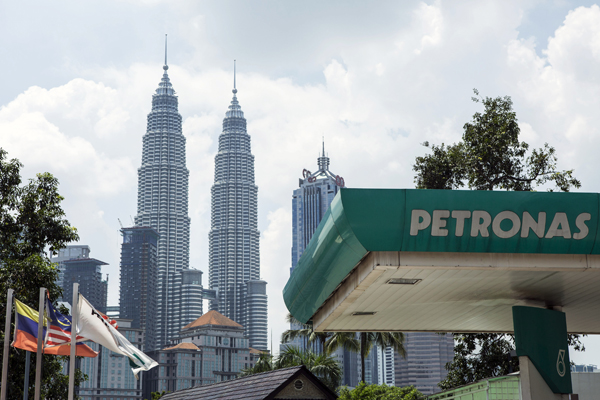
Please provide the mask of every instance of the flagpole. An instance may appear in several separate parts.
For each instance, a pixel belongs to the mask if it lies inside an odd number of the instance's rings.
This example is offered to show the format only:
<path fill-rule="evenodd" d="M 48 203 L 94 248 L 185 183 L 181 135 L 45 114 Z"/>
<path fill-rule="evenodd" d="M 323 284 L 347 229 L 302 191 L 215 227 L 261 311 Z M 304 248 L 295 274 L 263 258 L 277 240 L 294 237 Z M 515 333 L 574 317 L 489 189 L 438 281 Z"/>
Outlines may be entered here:
<path fill-rule="evenodd" d="M 6 400 L 7 378 L 8 368 L 9 354 L 10 332 L 11 319 L 12 313 L 13 293 L 14 293 L 13 289 L 8 289 L 7 294 L 6 312 L 5 327 L 4 333 L 5 335 L 4 340 L 3 359 L 2 372 L 1 385 L 0 396 L 0 400 Z"/>
<path fill-rule="evenodd" d="M 31 352 L 29 351 L 25 351 L 26 355 L 25 373 L 24 382 L 23 400 L 28 400 L 29 388 L 30 367 L 30 360 Z"/>
<path fill-rule="evenodd" d="M 73 296 L 71 313 L 72 317 L 71 332 L 70 353 L 69 372 L 69 379 L 68 400 L 74 400 L 75 363 L 76 365 L 76 347 L 77 329 L 79 314 L 78 299 L 79 295 L 78 291 L 79 285 L 78 283 L 73 283 Z"/>
<path fill-rule="evenodd" d="M 34 400 L 40 400 L 41 394 L 41 377 L 42 363 L 43 341 L 44 340 L 43 335 L 44 315 L 45 305 L 45 296 L 46 288 L 40 288 L 39 305 L 38 331 L 37 338 L 38 342 L 37 343 L 36 369 L 35 386 L 35 393 Z"/>

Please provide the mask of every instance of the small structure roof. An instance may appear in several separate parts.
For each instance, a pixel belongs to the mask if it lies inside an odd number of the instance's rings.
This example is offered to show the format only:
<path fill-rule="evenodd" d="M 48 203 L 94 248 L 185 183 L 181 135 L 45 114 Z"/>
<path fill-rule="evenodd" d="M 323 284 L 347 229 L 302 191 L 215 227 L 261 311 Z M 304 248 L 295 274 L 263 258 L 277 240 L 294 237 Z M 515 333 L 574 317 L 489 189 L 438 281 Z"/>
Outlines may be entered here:
<path fill-rule="evenodd" d="M 303 399 L 323 399 L 330 400 L 337 399 L 337 395 L 312 374 L 305 366 L 298 366 L 251 375 L 236 379 L 223 381 L 213 384 L 194 387 L 166 394 L 160 399 L 167 400 L 194 400 L 198 399 L 207 400 L 225 399 L 232 400 L 262 400 L 291 398 L 286 394 L 291 390 L 296 391 L 294 398 L 301 393 Z M 293 388 L 297 380 L 301 380 L 300 389 Z"/>
<path fill-rule="evenodd" d="M 165 348 L 162 350 L 173 350 L 177 349 L 188 350 L 194 350 L 198 351 L 200 350 L 195 344 L 187 342 L 183 342 L 171 347 Z"/>
<path fill-rule="evenodd" d="M 226 326 L 228 327 L 243 328 L 243 326 L 230 319 L 225 316 L 214 310 L 211 310 L 200 317 L 193 322 L 185 326 L 183 329 L 187 329 L 208 325 Z"/>
<path fill-rule="evenodd" d="M 255 354 L 261 354 L 266 353 L 268 352 L 260 350 L 250 347 L 249 350 L 250 348 L 250 353 Z"/>

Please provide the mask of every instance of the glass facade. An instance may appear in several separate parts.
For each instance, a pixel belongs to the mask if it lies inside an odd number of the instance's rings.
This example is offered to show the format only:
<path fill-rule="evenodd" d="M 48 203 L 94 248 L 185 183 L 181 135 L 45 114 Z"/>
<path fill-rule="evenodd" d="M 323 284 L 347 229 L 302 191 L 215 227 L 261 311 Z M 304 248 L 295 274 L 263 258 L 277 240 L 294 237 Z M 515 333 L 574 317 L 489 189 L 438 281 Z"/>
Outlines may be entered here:
<path fill-rule="evenodd" d="M 152 98 L 152 109 L 147 118 L 147 131 L 143 138 L 142 164 L 138 171 L 138 211 L 135 220 L 136 226 L 153 227 L 159 234 L 157 250 L 157 259 L 158 269 L 156 299 L 156 328 L 155 340 L 158 347 L 167 344 L 169 339 L 175 337 L 183 326 L 180 316 L 180 305 L 176 298 L 180 291 L 181 279 L 181 271 L 189 269 L 189 241 L 190 219 L 188 215 L 188 186 L 189 172 L 186 166 L 186 140 L 182 133 L 182 118 L 178 111 L 178 99 L 167 74 L 168 66 L 165 65 L 162 79 Z"/>
<path fill-rule="evenodd" d="M 132 319 L 131 327 L 145 330 L 145 348 L 149 350 L 156 349 L 155 334 L 157 330 L 156 323 L 157 301 L 156 297 L 158 272 L 157 257 L 158 232 L 152 228 L 146 227 L 121 228 L 123 239 L 121 250 L 119 314 L 121 318 Z"/>
<path fill-rule="evenodd" d="M 404 334 L 405 338 L 404 346 L 407 354 L 405 359 L 396 353 L 394 366 L 395 378 L 395 385 L 401 387 L 412 385 L 426 395 L 434 394 L 442 390 L 436 385 L 447 376 L 447 372 L 445 368 L 446 363 L 452 361 L 454 354 L 454 342 L 452 334 L 441 334 L 430 332 L 409 332 Z"/>

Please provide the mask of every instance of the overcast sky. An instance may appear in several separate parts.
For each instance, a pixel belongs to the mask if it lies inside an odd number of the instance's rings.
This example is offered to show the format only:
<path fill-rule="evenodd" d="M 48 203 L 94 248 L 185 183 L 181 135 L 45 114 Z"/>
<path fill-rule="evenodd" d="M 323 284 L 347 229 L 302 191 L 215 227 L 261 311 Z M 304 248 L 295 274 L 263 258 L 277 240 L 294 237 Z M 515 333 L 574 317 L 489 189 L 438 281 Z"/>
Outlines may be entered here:
<path fill-rule="evenodd" d="M 323 136 L 333 172 L 344 177 L 347 187 L 384 188 L 414 188 L 412 165 L 416 156 L 427 152 L 420 142 L 451 143 L 461 138 L 463 125 L 481 106 L 470 101 L 474 87 L 484 96 L 512 96 L 524 139 L 536 148 L 547 142 L 557 149 L 560 169 L 573 169 L 583 184 L 582 191 L 599 192 L 600 104 L 600 7 L 584 1 L 301 1 L 177 1 L 143 0 L 89 2 L 73 1 L 0 2 L 0 146 L 25 164 L 25 177 L 47 170 L 58 177 L 68 219 L 92 251 L 91 256 L 109 263 L 109 306 L 118 304 L 120 239 L 118 217 L 127 226 L 136 213 L 137 169 L 141 164 L 142 140 L 153 93 L 162 76 L 164 34 L 169 33 L 169 75 L 179 98 L 190 173 L 189 211 L 191 219 L 190 266 L 204 271 L 204 285 L 208 280 L 208 232 L 210 228 L 210 191 L 221 124 L 231 98 L 233 59 L 238 59 L 238 98 L 247 119 L 259 191 L 259 228 L 261 232 L 261 276 L 268 282 L 269 324 L 277 348 L 286 313 L 281 293 L 289 275 L 291 247 L 291 196 L 304 167 L 314 171 Z M 587 338 L 588 352 L 570 355 L 577 362 L 600 364 L 600 339 Z"/>

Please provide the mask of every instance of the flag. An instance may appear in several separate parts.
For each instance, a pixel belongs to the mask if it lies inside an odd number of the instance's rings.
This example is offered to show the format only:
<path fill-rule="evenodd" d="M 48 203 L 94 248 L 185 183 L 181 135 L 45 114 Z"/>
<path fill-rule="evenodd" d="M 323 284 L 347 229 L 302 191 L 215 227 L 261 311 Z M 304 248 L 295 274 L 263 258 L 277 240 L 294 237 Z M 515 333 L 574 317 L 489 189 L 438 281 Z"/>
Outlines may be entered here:
<path fill-rule="evenodd" d="M 47 305 L 47 312 L 49 328 L 46 335 L 44 353 L 47 354 L 70 355 L 71 330 L 72 322 L 72 317 L 61 314 L 53 305 L 48 298 L 46 299 Z M 95 357 L 99 354 L 84 343 L 77 343 L 76 355 L 86 357 Z M 77 335 L 77 342 L 87 340 Z"/>
<path fill-rule="evenodd" d="M 32 352 L 37 352 L 39 312 L 27 306 L 15 298 L 15 331 L 14 340 L 12 344 L 13 347 Z M 46 336 L 46 323 L 44 318 L 43 336 Z"/>
<path fill-rule="evenodd" d="M 135 376 L 141 371 L 146 371 L 158 365 L 158 363 L 149 357 L 134 345 L 132 344 L 100 313 L 80 294 L 78 305 L 79 310 L 77 324 L 77 334 L 95 342 L 114 352 L 125 356 L 129 358 L 129 363 Z"/>

